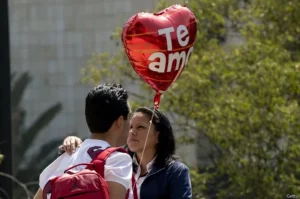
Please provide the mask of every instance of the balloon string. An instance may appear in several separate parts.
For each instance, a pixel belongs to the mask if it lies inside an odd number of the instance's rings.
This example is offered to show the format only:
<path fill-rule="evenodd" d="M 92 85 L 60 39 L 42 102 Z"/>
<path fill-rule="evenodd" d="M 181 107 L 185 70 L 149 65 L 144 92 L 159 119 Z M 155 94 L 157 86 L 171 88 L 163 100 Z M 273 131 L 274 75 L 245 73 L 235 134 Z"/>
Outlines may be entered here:
<path fill-rule="evenodd" d="M 143 145 L 143 149 L 142 154 L 140 160 L 138 164 L 138 169 L 137 173 L 140 175 L 138 177 L 135 181 L 135 185 L 134 183 L 133 189 L 133 191 L 136 185 L 137 181 L 139 178 L 141 174 L 141 170 L 140 166 L 143 158 L 146 146 L 150 131 L 152 125 L 152 121 L 154 116 L 154 111 L 153 109 L 152 116 L 150 122 L 150 123 L 147 134 L 144 146 Z"/>
<path fill-rule="evenodd" d="M 159 108 L 160 100 L 162 93 L 159 91 L 157 91 L 155 96 L 154 99 L 154 108 L 157 109 Z"/>

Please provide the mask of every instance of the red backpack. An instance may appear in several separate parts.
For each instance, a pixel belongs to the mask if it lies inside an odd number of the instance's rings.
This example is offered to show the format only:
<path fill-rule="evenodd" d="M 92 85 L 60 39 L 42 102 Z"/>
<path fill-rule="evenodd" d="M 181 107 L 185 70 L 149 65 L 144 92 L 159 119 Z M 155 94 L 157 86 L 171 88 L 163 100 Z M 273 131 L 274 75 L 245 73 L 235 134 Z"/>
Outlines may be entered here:
<path fill-rule="evenodd" d="M 89 163 L 84 163 L 75 165 L 65 170 L 64 174 L 60 176 L 54 178 L 49 181 L 46 185 L 43 191 L 43 199 L 47 199 L 47 194 L 51 194 L 51 199 L 109 199 L 109 191 L 107 183 L 104 178 L 104 168 L 105 162 L 111 153 L 117 151 L 127 153 L 126 149 L 120 148 L 116 148 L 111 147 L 104 150 L 96 150 L 102 148 L 98 147 L 92 147 L 87 151 L 93 160 Z M 84 165 L 88 167 L 78 172 L 74 173 L 70 171 L 73 168 Z M 134 199 L 138 199 L 136 187 L 135 185 L 133 189 L 134 195 Z M 132 185 L 136 184 L 135 183 L 135 179 L 133 174 L 132 179 Z M 128 199 L 129 193 L 129 189 L 125 198 Z"/>

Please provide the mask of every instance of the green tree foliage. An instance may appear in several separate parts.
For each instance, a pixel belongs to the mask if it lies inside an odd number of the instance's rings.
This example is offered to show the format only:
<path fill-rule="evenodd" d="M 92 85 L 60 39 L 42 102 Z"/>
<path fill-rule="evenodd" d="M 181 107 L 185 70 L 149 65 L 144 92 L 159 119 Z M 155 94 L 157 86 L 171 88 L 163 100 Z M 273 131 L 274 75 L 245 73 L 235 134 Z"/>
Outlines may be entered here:
<path fill-rule="evenodd" d="M 28 158 L 26 154 L 31 148 L 34 142 L 43 129 L 48 126 L 55 117 L 59 114 L 62 109 L 62 106 L 60 102 L 54 104 L 42 112 L 33 123 L 28 126 L 25 126 L 26 112 L 23 108 L 21 103 L 22 101 L 23 95 L 30 82 L 32 81 L 32 77 L 26 72 L 16 76 L 16 73 L 12 74 L 11 108 L 12 112 L 12 124 L 13 156 L 13 175 L 20 181 L 24 183 L 34 183 L 27 185 L 34 191 L 36 191 L 38 187 L 38 180 L 40 172 L 53 160 L 57 154 L 57 148 L 64 138 L 59 136 L 58 138 L 45 143 Z M 14 191 L 15 198 L 21 198 L 25 193 L 21 190 L 19 186 L 16 186 L 17 190 Z"/>
<path fill-rule="evenodd" d="M 299 107 L 300 99 L 300 47 L 300 0 L 285 0 L 189 0 L 184 3 L 194 12 L 197 19 L 198 25 L 197 41 L 194 47 L 194 51 L 184 71 L 177 81 L 165 93 L 161 103 L 161 109 L 169 112 L 177 120 L 174 124 L 178 132 L 183 132 L 187 135 L 191 135 L 191 130 L 196 131 L 199 136 L 207 138 L 213 150 L 207 154 L 211 159 L 211 165 L 203 165 L 200 158 L 199 163 L 200 176 L 194 169 L 191 172 L 195 198 L 217 198 L 226 199 L 241 198 L 246 199 L 258 198 L 262 199 L 277 198 L 282 198 L 289 194 L 300 194 L 300 132 L 300 111 Z M 114 54 L 94 54 L 87 65 L 83 70 L 83 81 L 95 84 L 101 81 L 115 81 L 135 85 L 134 89 L 128 88 L 131 92 L 133 101 L 138 105 L 152 104 L 153 90 L 139 78 L 128 62 L 123 50 Z M 120 27 L 111 37 L 120 46 Z M 166 7 L 170 4 L 162 1 L 158 6 L 158 10 Z M 242 42 L 233 42 L 235 38 Z"/>

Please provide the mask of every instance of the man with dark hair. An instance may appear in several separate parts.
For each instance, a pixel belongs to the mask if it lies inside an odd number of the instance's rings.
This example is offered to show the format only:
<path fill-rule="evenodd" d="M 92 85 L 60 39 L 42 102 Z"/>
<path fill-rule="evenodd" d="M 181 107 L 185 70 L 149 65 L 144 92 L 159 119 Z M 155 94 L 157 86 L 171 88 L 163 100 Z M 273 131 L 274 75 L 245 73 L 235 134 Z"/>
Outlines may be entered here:
<path fill-rule="evenodd" d="M 124 145 L 129 131 L 129 113 L 131 112 L 128 103 L 128 96 L 127 92 L 121 85 L 113 84 L 103 84 L 96 87 L 89 92 L 86 98 L 85 107 L 85 111 L 86 121 L 91 134 L 89 138 L 85 140 L 73 155 L 63 154 L 48 166 L 40 175 L 39 183 L 40 187 L 34 199 L 41 199 L 44 187 L 48 183 L 50 179 L 63 174 L 65 170 L 71 166 L 83 163 L 90 163 L 92 159 L 90 152 L 91 147 L 99 146 L 103 149 Z M 110 195 L 110 199 L 124 199 L 131 184 L 132 170 L 132 159 L 128 154 L 115 151 L 107 158 L 104 169 L 104 178 L 108 185 Z M 78 171 L 84 168 L 83 166 L 79 166 L 73 169 Z"/>

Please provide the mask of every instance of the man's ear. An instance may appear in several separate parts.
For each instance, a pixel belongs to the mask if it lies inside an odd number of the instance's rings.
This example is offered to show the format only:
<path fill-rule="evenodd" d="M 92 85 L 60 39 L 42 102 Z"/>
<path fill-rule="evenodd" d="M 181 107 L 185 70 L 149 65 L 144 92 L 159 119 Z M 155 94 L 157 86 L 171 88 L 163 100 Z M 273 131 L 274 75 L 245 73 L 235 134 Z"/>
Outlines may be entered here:
<path fill-rule="evenodd" d="M 123 116 L 121 116 L 117 119 L 116 124 L 118 128 L 122 128 L 124 124 L 124 120 Z"/>

